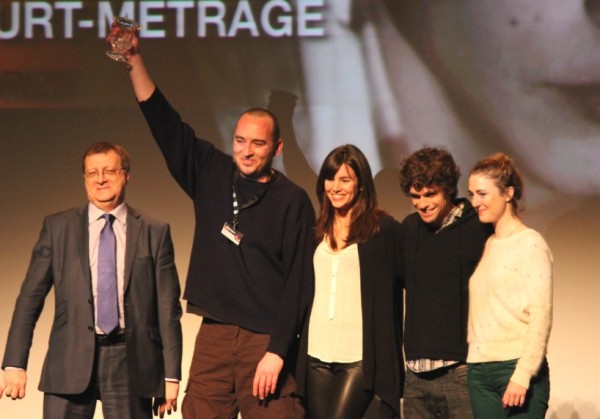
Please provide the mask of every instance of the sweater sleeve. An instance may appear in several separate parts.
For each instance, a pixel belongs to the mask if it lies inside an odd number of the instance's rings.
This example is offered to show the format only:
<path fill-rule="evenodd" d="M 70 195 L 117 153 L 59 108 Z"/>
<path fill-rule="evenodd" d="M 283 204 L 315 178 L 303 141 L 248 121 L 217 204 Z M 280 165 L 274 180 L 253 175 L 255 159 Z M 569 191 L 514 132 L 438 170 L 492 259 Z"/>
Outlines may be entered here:
<path fill-rule="evenodd" d="M 147 100 L 139 103 L 140 107 L 154 138 L 162 153 L 171 174 L 177 182 L 190 197 L 194 197 L 197 175 L 204 164 L 217 150 L 211 143 L 197 138 L 193 129 L 182 120 L 180 116 L 170 104 L 158 88 L 157 88 Z"/>
<path fill-rule="evenodd" d="M 531 377 L 536 375 L 545 357 L 552 323 L 552 290 L 553 262 L 550 250 L 541 236 L 536 233 L 530 240 L 525 258 L 526 262 L 521 268 L 521 272 L 524 283 L 524 289 L 527 294 L 528 302 L 527 310 L 529 315 L 529 322 L 523 350 L 511 379 L 514 382 L 528 388 Z"/>
<path fill-rule="evenodd" d="M 301 201 L 290 205 L 285 224 L 286 228 L 283 234 L 284 285 L 279 304 L 275 316 L 273 330 L 267 350 L 281 356 L 285 359 L 293 341 L 297 339 L 314 292 L 314 281 L 313 256 L 315 247 L 313 238 L 315 221 L 314 209 L 307 195 L 303 192 Z"/>

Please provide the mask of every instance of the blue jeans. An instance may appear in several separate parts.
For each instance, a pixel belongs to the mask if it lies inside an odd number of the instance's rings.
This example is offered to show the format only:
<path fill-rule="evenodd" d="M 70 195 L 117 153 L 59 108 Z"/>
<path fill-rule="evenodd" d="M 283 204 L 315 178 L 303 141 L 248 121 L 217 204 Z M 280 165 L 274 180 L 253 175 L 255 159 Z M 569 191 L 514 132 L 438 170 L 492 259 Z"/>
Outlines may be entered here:
<path fill-rule="evenodd" d="M 549 372 L 548 363 L 544 361 L 537 375 L 532 378 L 526 397 L 525 404 L 521 407 L 503 408 L 501 400 L 510 379 L 515 369 L 517 360 L 479 363 L 468 364 L 468 370 L 469 388 L 473 410 L 474 418 L 497 419 L 511 418 L 528 419 L 544 419 L 547 410 L 550 391 Z"/>
<path fill-rule="evenodd" d="M 461 419 L 472 419 L 471 407 L 467 383 L 467 366 L 463 364 L 457 364 L 452 366 L 424 373 L 415 373 L 407 368 L 403 404 L 403 419 L 426 419 L 430 418 Z"/>

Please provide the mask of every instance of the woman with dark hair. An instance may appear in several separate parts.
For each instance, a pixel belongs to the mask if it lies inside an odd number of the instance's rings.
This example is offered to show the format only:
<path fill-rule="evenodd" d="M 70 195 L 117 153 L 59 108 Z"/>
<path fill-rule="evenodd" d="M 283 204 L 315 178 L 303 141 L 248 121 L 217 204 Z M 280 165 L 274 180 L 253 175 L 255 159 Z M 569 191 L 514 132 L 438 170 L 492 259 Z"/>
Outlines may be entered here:
<path fill-rule="evenodd" d="M 474 417 L 487 419 L 506 418 L 544 418 L 548 406 L 550 382 L 546 355 L 552 320 L 552 255 L 545 241 L 538 232 L 525 226 L 518 215 L 523 186 L 521 176 L 509 157 L 501 153 L 497 153 L 477 163 L 469 175 L 469 192 L 473 206 L 477 211 L 481 222 L 493 224 L 495 232 L 487 241 L 482 258 L 471 278 L 469 287 L 468 356 L 468 383 Z"/>
<path fill-rule="evenodd" d="M 377 198 L 370 166 L 363 153 L 354 145 L 344 145 L 336 148 L 327 156 L 320 170 L 316 188 L 320 206 L 316 232 L 318 246 L 314 254 L 315 293 L 309 317 L 303 332 L 297 377 L 300 394 L 306 397 L 308 411 L 311 418 L 343 419 L 362 418 L 374 396 L 381 400 L 380 409 L 381 417 L 398 417 L 403 377 L 401 346 L 402 285 L 400 279 L 399 223 L 377 207 Z"/>

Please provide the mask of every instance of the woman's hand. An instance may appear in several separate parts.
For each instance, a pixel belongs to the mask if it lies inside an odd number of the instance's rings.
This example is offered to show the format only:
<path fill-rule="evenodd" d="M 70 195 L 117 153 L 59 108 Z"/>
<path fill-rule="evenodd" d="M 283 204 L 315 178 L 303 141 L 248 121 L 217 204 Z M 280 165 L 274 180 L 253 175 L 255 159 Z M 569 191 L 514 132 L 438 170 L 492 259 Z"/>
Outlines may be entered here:
<path fill-rule="evenodd" d="M 524 387 L 511 381 L 509 381 L 508 385 L 502 399 L 503 408 L 516 407 L 522 407 L 525 403 L 527 388 Z"/>

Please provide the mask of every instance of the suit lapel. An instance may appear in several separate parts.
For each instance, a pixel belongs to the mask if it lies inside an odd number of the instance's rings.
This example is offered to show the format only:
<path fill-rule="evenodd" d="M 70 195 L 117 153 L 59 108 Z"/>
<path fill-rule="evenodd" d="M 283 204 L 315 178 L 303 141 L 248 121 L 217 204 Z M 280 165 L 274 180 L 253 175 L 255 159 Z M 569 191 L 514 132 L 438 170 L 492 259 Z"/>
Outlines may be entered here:
<path fill-rule="evenodd" d="M 141 215 L 134 209 L 128 206 L 127 207 L 127 217 L 126 244 L 125 257 L 124 280 L 124 293 L 127 289 L 130 281 L 133 263 L 137 250 L 138 239 L 142 225 Z"/>
<path fill-rule="evenodd" d="M 84 207 L 77 210 L 77 219 L 76 232 L 75 236 L 77 241 L 79 253 L 79 258 L 82 265 L 82 269 L 86 283 L 91 288 L 91 277 L 89 257 L 89 231 L 88 208 L 87 203 Z"/>

